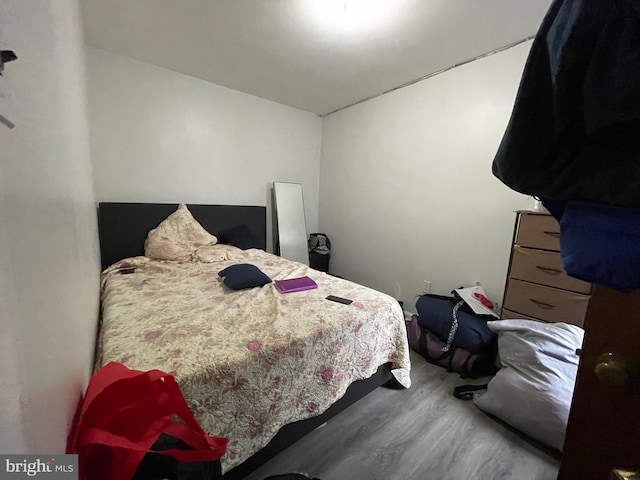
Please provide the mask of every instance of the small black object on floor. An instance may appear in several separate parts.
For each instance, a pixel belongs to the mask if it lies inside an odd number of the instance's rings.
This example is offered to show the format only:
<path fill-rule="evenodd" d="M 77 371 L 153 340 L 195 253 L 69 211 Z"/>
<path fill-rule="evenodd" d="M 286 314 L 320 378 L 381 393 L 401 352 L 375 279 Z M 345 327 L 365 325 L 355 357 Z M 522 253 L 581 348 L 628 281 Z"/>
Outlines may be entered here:
<path fill-rule="evenodd" d="M 316 478 L 311 478 L 307 476 L 297 473 L 291 473 L 289 474 L 284 474 L 272 476 L 270 476 L 264 479 L 265 480 L 321 480 Z"/>

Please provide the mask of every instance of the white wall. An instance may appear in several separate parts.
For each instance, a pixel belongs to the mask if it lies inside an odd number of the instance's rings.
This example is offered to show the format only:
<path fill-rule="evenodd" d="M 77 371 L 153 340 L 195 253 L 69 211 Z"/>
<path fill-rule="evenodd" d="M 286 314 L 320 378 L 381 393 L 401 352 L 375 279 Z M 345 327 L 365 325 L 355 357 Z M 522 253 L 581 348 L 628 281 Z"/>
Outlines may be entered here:
<path fill-rule="evenodd" d="M 92 154 L 96 194 L 99 201 L 183 202 L 188 203 L 270 205 L 268 186 L 274 181 L 298 182 L 303 185 L 307 230 L 316 232 L 318 211 L 319 165 L 322 120 L 316 115 L 272 102 L 165 69 L 94 48 L 88 48 L 89 107 Z"/>
<path fill-rule="evenodd" d="M 0 85 L 0 92 L 5 95 L 1 111 L 17 125 L 12 131 L 0 126 L 0 453 L 60 453 L 64 451 L 67 433 L 76 405 L 90 373 L 98 312 L 99 262 L 95 208 L 89 153 L 81 29 L 77 2 L 68 0 L 3 0 L 0 4 L 0 45 L 17 53 L 19 60 L 7 64 Z"/>
<path fill-rule="evenodd" d="M 332 241 L 331 271 L 385 292 L 405 301 L 407 310 L 414 310 L 414 295 L 423 290 L 423 280 L 432 281 L 432 293 L 448 294 L 453 288 L 481 281 L 492 298 L 500 302 L 505 279 L 514 222 L 514 209 L 532 207 L 533 200 L 511 191 L 491 175 L 491 164 L 509 118 L 522 71 L 530 47 L 528 43 L 468 64 L 329 116 L 324 120 L 321 163 L 319 230 L 328 234 Z"/>

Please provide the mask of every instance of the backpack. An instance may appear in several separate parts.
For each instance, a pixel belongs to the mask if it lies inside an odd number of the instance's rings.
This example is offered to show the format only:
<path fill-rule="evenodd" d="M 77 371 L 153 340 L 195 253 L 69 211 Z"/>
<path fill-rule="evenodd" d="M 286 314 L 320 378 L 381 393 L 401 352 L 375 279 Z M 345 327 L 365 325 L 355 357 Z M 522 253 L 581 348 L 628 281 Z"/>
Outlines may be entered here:
<path fill-rule="evenodd" d="M 452 344 L 448 350 L 444 351 L 447 344 L 431 331 L 419 324 L 417 315 L 413 315 L 410 321 L 406 322 L 409 345 L 413 350 L 419 353 L 428 362 L 445 368 L 450 372 L 455 372 L 460 374 L 462 378 L 476 378 L 493 374 L 496 370 L 495 362 L 497 350 L 495 342 L 489 343 L 484 350 L 474 353 Z"/>
<path fill-rule="evenodd" d="M 329 273 L 329 267 L 331 243 L 326 234 L 322 233 L 311 233 L 308 240 L 309 262 L 309 266 L 314 269 Z"/>
<path fill-rule="evenodd" d="M 329 254 L 331 249 L 331 243 L 327 235 L 323 233 L 311 233 L 308 240 L 308 246 L 309 252 L 317 253 L 324 255 Z"/>

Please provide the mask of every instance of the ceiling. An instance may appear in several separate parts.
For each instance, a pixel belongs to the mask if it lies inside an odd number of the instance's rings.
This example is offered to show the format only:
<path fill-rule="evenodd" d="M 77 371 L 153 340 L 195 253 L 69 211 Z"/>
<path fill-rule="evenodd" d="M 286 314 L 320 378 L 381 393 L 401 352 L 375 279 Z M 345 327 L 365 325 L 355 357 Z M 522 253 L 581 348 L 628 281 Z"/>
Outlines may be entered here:
<path fill-rule="evenodd" d="M 552 0 L 105 0 L 80 0 L 87 43 L 95 47 L 136 59 L 303 110 L 323 115 L 514 43 L 534 35 Z"/>

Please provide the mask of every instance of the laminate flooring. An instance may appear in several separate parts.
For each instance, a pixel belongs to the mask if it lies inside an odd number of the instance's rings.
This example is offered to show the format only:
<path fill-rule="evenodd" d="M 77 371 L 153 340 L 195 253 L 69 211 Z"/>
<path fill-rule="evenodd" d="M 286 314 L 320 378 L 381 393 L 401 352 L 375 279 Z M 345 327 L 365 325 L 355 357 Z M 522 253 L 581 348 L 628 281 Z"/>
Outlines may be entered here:
<path fill-rule="evenodd" d="M 453 387 L 468 383 L 486 383 L 487 379 L 471 381 L 426 362 L 416 353 L 412 351 L 412 388 L 405 390 L 380 387 L 272 459 L 244 480 L 261 480 L 271 475 L 301 471 L 323 480 L 556 480 L 559 464 L 557 456 L 479 410 L 472 401 L 459 400 L 452 396 Z"/>

